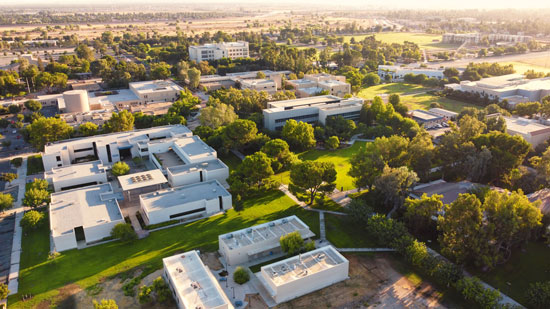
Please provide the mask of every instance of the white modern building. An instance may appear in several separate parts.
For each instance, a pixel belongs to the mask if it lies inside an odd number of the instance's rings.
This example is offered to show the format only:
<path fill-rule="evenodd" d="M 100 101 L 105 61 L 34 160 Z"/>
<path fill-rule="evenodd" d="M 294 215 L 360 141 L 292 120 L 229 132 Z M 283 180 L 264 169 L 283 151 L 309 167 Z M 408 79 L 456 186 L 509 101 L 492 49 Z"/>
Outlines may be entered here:
<path fill-rule="evenodd" d="M 106 183 L 67 191 L 56 192 L 51 195 L 51 202 L 49 207 L 51 238 L 53 240 L 54 250 L 58 252 L 67 250 L 77 248 L 78 244 L 90 244 L 100 241 L 104 238 L 109 236 L 113 227 L 117 224 L 125 222 L 122 215 L 115 195 L 110 184 Z"/>
<path fill-rule="evenodd" d="M 186 127 L 182 125 L 170 125 L 138 130 L 71 139 L 46 144 L 42 157 L 45 170 L 50 170 L 53 168 L 67 166 L 82 162 L 98 160 L 102 161 L 106 165 L 110 165 L 124 158 L 141 157 L 149 157 L 148 144 L 165 139 L 169 139 L 192 136 L 192 132 Z"/>
<path fill-rule="evenodd" d="M 446 88 L 458 91 L 477 93 L 482 96 L 486 96 L 490 99 L 507 100 L 510 107 L 514 107 L 518 103 L 524 102 L 541 101 L 542 98 L 550 94 L 550 77 L 535 79 L 527 79 L 521 74 L 510 74 L 507 75 L 485 78 L 478 81 L 463 81 L 458 84 L 447 84 Z"/>
<path fill-rule="evenodd" d="M 161 170 L 157 169 L 152 170 L 140 172 L 126 175 L 118 176 L 118 181 L 122 190 L 123 195 L 125 200 L 131 201 L 137 196 L 141 194 L 147 193 L 160 190 L 164 184 L 168 182 Z"/>
<path fill-rule="evenodd" d="M 163 266 L 164 270 L 163 275 L 173 293 L 178 308 L 183 309 L 235 309 L 209 268 L 202 262 L 198 251 L 190 251 L 169 257 L 163 259 Z"/>
<path fill-rule="evenodd" d="M 287 81 L 287 84 L 291 85 L 295 90 L 297 98 L 301 98 L 313 96 L 324 91 L 328 91 L 329 94 L 334 96 L 343 97 L 351 92 L 351 85 L 346 82 L 345 76 L 337 76 L 325 73 L 321 73 L 317 74 L 306 74 L 303 79 L 291 80 Z"/>
<path fill-rule="evenodd" d="M 443 73 L 445 69 L 427 68 L 407 66 L 387 65 L 378 65 L 378 74 L 381 79 L 385 80 L 387 76 L 391 76 L 393 81 L 402 81 L 407 74 L 411 74 L 418 75 L 423 74 L 430 78 L 436 78 L 441 80 L 445 77 Z"/>
<path fill-rule="evenodd" d="M 443 36 L 443 43 L 453 43 L 458 44 L 465 43 L 479 43 L 482 39 L 486 37 L 490 43 L 501 42 L 520 43 L 526 43 L 533 40 L 533 37 L 524 35 L 519 35 L 496 33 L 489 34 L 471 33 L 462 33 L 458 34 L 452 33 L 445 33 Z"/>
<path fill-rule="evenodd" d="M 416 109 L 418 110 L 413 110 L 409 112 L 409 116 L 414 120 L 420 125 L 426 128 L 430 128 L 435 126 L 441 123 L 448 121 L 446 117 L 435 114 L 428 111 L 422 110 Z"/>
<path fill-rule="evenodd" d="M 296 216 L 290 216 L 285 218 L 280 219 L 230 233 L 219 235 L 219 251 L 228 265 L 237 265 L 255 260 L 264 257 L 278 254 L 282 252 L 279 241 L 282 236 L 298 231 L 304 240 L 314 237 L 315 235 L 304 222 Z"/>
<path fill-rule="evenodd" d="M 209 44 L 193 46 L 189 46 L 189 57 L 191 61 L 196 61 L 197 63 L 203 61 L 217 60 L 223 58 L 237 59 L 238 58 L 245 58 L 249 57 L 249 43 L 245 41 L 240 41 L 236 42 L 226 42 Z"/>
<path fill-rule="evenodd" d="M 549 139 L 550 137 L 550 126 L 545 125 L 540 123 L 536 120 L 519 117 L 503 117 L 506 123 L 507 133 L 511 135 L 518 135 L 523 137 L 533 148 Z"/>
<path fill-rule="evenodd" d="M 100 184 L 107 182 L 107 176 L 106 169 L 101 162 L 98 160 L 89 162 L 62 167 L 55 167 L 44 173 L 44 178 L 54 187 L 54 191 L 57 192 L 64 190 L 69 190 L 81 187 Z"/>
<path fill-rule="evenodd" d="M 363 99 L 355 98 L 343 99 L 329 94 L 324 96 L 317 96 L 297 99 L 269 102 L 267 108 L 263 110 L 264 120 L 264 128 L 271 130 L 281 130 L 287 120 L 292 119 L 299 121 L 307 122 L 312 124 L 317 123 L 325 124 L 327 117 L 332 117 L 341 116 L 347 119 L 356 120 L 359 118 L 360 112 L 363 105 Z"/>
<path fill-rule="evenodd" d="M 228 73 L 224 76 L 216 75 L 209 75 L 201 76 L 199 86 L 201 88 L 205 88 L 209 91 L 217 90 L 224 88 L 228 89 L 236 86 L 238 81 L 240 83 L 244 81 L 257 79 L 258 73 L 261 71 L 250 71 L 248 72 L 244 72 Z M 287 77 L 292 72 L 288 71 L 279 71 L 263 70 L 264 75 L 266 76 L 265 80 L 274 82 L 277 90 L 282 89 L 282 83 L 283 77 Z"/>
<path fill-rule="evenodd" d="M 216 180 L 212 180 L 184 186 L 172 188 L 140 195 L 140 211 L 146 224 L 155 224 L 167 221 L 206 217 L 226 210 L 232 208 L 232 201 L 231 194 Z"/>
<path fill-rule="evenodd" d="M 275 94 L 277 91 L 277 85 L 275 81 L 267 79 L 252 79 L 248 80 L 242 80 L 240 81 L 241 89 L 249 89 L 259 91 L 264 91 L 268 93 L 269 94 Z"/>
<path fill-rule="evenodd" d="M 439 116 L 444 117 L 448 120 L 456 120 L 458 116 L 458 113 L 444 109 L 440 108 L 432 108 L 428 110 L 431 113 Z"/>
<path fill-rule="evenodd" d="M 225 185 L 226 180 L 229 176 L 229 169 L 222 161 L 218 159 L 208 161 L 188 164 L 170 167 L 166 168 L 167 174 L 167 179 L 172 187 L 176 187 L 212 180 L 216 180 Z"/>
<path fill-rule="evenodd" d="M 184 165 L 212 161 L 217 159 L 217 152 L 203 141 L 197 136 L 190 136 L 188 137 L 180 137 L 150 141 L 147 145 L 147 149 L 150 154 L 149 158 L 152 163 L 160 169 L 164 171 L 168 168 Z"/>
<path fill-rule="evenodd" d="M 261 267 L 261 271 L 256 275 L 268 292 L 273 300 L 278 304 L 282 303 L 324 288 L 349 278 L 349 261 L 332 246 L 327 246 Z"/>

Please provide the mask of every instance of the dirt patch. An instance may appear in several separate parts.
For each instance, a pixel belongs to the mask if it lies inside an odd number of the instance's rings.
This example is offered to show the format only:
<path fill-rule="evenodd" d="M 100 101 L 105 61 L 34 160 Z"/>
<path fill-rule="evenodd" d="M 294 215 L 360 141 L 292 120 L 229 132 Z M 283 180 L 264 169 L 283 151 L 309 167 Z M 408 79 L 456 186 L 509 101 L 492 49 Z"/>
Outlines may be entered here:
<path fill-rule="evenodd" d="M 349 268 L 349 279 L 326 288 L 277 306 L 282 309 L 299 308 L 364 308 L 368 307 L 387 308 L 446 308 L 440 301 L 440 293 L 427 283 L 422 283 L 417 286 L 393 268 L 390 261 L 392 257 L 385 255 L 368 256 L 364 255 L 346 255 L 350 263 Z M 265 308 L 265 304 L 253 300 L 251 308 Z"/>
<path fill-rule="evenodd" d="M 221 270 L 224 268 L 219 259 L 220 256 L 218 252 L 207 252 L 205 253 L 201 253 L 201 259 L 205 265 L 206 265 L 214 272 Z"/>

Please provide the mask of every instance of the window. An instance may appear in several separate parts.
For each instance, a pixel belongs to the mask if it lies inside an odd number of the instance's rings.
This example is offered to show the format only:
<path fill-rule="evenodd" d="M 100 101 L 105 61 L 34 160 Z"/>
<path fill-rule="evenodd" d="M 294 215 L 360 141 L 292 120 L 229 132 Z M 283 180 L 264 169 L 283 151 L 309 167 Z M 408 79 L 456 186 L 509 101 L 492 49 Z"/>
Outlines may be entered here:
<path fill-rule="evenodd" d="M 56 156 L 56 161 L 61 161 L 61 157 L 60 156 Z"/>
<path fill-rule="evenodd" d="M 91 148 L 85 148 L 74 150 L 74 153 L 89 151 L 92 151 L 93 149 L 93 147 L 89 147 Z"/>
<path fill-rule="evenodd" d="M 171 219 L 187 215 L 195 213 L 197 213 L 205 211 L 207 209 L 204 207 L 202 208 L 201 208 L 189 211 L 179 213 L 171 215 L 168 217 Z"/>

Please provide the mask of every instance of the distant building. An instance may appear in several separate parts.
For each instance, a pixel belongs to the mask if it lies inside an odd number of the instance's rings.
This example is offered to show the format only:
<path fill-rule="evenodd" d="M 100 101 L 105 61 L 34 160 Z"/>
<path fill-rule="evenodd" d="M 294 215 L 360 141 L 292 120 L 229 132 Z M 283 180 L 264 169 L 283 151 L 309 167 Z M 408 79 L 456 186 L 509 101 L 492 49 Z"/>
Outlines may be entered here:
<path fill-rule="evenodd" d="M 417 67 L 406 66 L 384 65 L 378 65 L 378 74 L 381 79 L 385 80 L 387 76 L 391 76 L 393 81 L 402 81 L 407 74 L 411 74 L 418 75 L 423 74 L 430 78 L 436 78 L 441 80 L 445 77 L 443 73 L 444 69 L 425 68 Z"/>
<path fill-rule="evenodd" d="M 219 90 L 223 88 L 227 89 L 231 88 L 236 87 L 237 83 L 241 83 L 250 80 L 256 80 L 259 71 L 251 71 L 245 72 L 228 73 L 224 76 L 216 75 L 206 75 L 200 77 L 199 88 L 205 88 L 209 91 Z M 263 72 L 265 74 L 266 78 L 262 80 L 273 82 L 277 90 L 282 89 L 282 83 L 283 77 L 287 76 L 292 73 L 289 71 L 278 71 L 264 70 L 260 72 Z"/>
<path fill-rule="evenodd" d="M 529 36 L 522 35 L 502 34 L 491 34 L 469 33 L 462 33 L 458 34 L 450 33 L 445 33 L 443 36 L 443 43 L 452 43 L 456 44 L 469 43 L 480 43 L 483 38 L 487 38 L 489 42 L 494 43 L 499 42 L 522 43 L 526 43 L 533 40 L 533 37 Z"/>
<path fill-rule="evenodd" d="M 334 96 L 343 97 L 351 92 L 351 87 L 349 83 L 347 83 L 344 76 L 336 76 L 325 73 L 321 73 L 317 74 L 306 74 L 303 79 L 291 80 L 285 82 L 290 85 L 295 89 L 297 98 L 301 98 L 313 96 L 325 91 Z"/>
<path fill-rule="evenodd" d="M 111 229 L 117 224 L 125 222 L 122 215 L 115 195 L 110 184 L 108 183 L 66 191 L 63 191 L 51 194 L 51 202 L 49 208 L 50 227 L 54 250 L 58 252 L 77 248 L 78 244 L 87 245 L 92 244 L 110 236 Z"/>
<path fill-rule="evenodd" d="M 206 217 L 226 210 L 232 208 L 232 201 L 231 194 L 216 180 L 210 180 L 212 181 L 200 182 L 189 185 L 167 189 L 140 195 L 140 212 L 146 224 L 155 224 L 167 221 L 174 220 L 197 218 Z"/>
<path fill-rule="evenodd" d="M 341 116 L 347 119 L 357 120 L 363 105 L 363 100 L 359 98 L 354 98 L 344 99 L 330 95 L 324 95 L 297 99 L 269 102 L 267 108 L 263 110 L 264 120 L 264 128 L 271 130 L 281 130 L 287 120 L 292 119 L 299 121 L 307 122 L 312 124 L 317 123 L 325 124 L 327 117 L 334 117 Z"/>
<path fill-rule="evenodd" d="M 436 195 L 442 195 L 442 199 L 441 199 L 444 204 L 450 204 L 456 200 L 460 194 L 469 193 L 476 187 L 476 184 L 468 181 L 454 182 L 447 182 L 443 180 L 437 180 L 428 183 L 420 184 L 414 187 L 412 191 L 415 198 L 420 198 L 424 193 L 428 196 Z"/>
<path fill-rule="evenodd" d="M 321 248 L 311 251 L 277 262 L 261 267 L 261 271 L 257 276 L 260 282 L 265 288 L 275 303 L 279 304 L 324 288 L 349 278 L 349 261 L 335 249 L 331 246 L 326 246 Z"/>
<path fill-rule="evenodd" d="M 284 218 L 225 234 L 219 236 L 219 251 L 225 260 L 229 265 L 237 265 L 250 262 L 255 260 L 282 253 L 279 240 L 283 236 L 293 232 L 299 232 L 302 238 L 306 240 L 315 236 L 306 224 L 295 215 Z"/>
<path fill-rule="evenodd" d="M 69 190 L 81 187 L 105 183 L 107 182 L 107 175 L 106 170 L 101 161 L 93 161 L 85 163 L 77 164 L 64 167 L 56 167 L 49 170 L 44 173 L 44 178 L 54 187 L 54 191 L 57 192 L 64 190 Z"/>
<path fill-rule="evenodd" d="M 444 117 L 448 120 L 455 120 L 457 119 L 458 113 L 444 109 L 440 108 L 432 108 L 428 110 L 431 113 L 439 116 Z"/>
<path fill-rule="evenodd" d="M 198 62 L 205 61 L 218 60 L 224 58 L 236 59 L 239 58 L 245 58 L 249 57 L 249 43 L 245 41 L 240 41 L 236 42 L 226 42 L 193 46 L 189 46 L 189 56 L 190 60 Z"/>
<path fill-rule="evenodd" d="M 249 80 L 242 80 L 240 81 L 241 89 L 249 89 L 259 91 L 264 91 L 268 93 L 269 94 L 275 94 L 277 91 L 277 85 L 274 80 L 260 79 L 253 79 Z"/>
<path fill-rule="evenodd" d="M 426 128 L 430 128 L 442 123 L 446 121 L 447 119 L 446 117 L 435 114 L 428 111 L 422 110 L 417 109 L 409 112 L 410 117 L 414 120 L 420 125 Z"/>
<path fill-rule="evenodd" d="M 174 296 L 178 308 L 183 309 L 234 309 L 234 307 L 220 286 L 216 278 L 208 267 L 202 262 L 198 251 L 189 251 L 187 252 L 178 254 L 163 259 L 163 276 L 166 280 Z"/>
<path fill-rule="evenodd" d="M 550 137 L 550 126 L 545 125 L 540 123 L 536 120 L 519 117 L 503 117 L 506 123 L 507 133 L 511 135 L 519 135 L 523 137 L 533 148 L 549 139 Z"/>
<path fill-rule="evenodd" d="M 507 75 L 485 78 L 478 81 L 463 81 L 458 84 L 449 84 L 444 87 L 457 91 L 476 93 L 483 97 L 486 96 L 490 99 L 502 101 L 507 100 L 510 107 L 514 107 L 517 103 L 535 101 L 541 101 L 542 98 L 550 94 L 550 78 L 527 79 L 521 74 L 511 74 Z"/>

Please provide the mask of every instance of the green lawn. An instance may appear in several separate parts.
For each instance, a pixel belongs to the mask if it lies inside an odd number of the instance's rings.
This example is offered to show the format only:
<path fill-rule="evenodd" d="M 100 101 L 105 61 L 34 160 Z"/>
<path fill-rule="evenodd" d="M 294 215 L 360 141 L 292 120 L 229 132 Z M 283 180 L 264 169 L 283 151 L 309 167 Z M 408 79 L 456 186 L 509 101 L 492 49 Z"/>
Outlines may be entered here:
<path fill-rule="evenodd" d="M 346 216 L 334 215 L 325 213 L 325 224 L 327 239 L 335 246 L 341 248 L 368 248 L 377 247 L 375 241 L 369 237 L 363 226 L 357 223 L 353 222 Z"/>
<path fill-rule="evenodd" d="M 241 162 L 241 161 L 237 156 L 230 152 L 227 154 L 219 154 L 219 159 L 223 161 L 228 167 L 230 171 L 230 172 L 236 169 Z"/>
<path fill-rule="evenodd" d="M 478 269 L 471 269 L 470 271 L 480 278 L 520 303 L 525 304 L 526 299 L 525 294 L 531 283 L 550 280 L 550 248 L 542 242 L 530 242 L 523 253 L 520 249 L 516 249 L 507 264 L 499 265 L 493 270 L 489 272 L 483 272 Z"/>
<path fill-rule="evenodd" d="M 152 267 L 159 270 L 162 266 L 162 258 L 181 252 L 196 249 L 207 251 L 215 251 L 218 247 L 218 235 L 294 214 L 300 217 L 316 235 L 319 235 L 319 222 L 317 213 L 307 211 L 299 207 L 289 198 L 279 191 L 274 191 L 243 201 L 244 207 L 240 213 L 232 209 L 225 214 L 151 233 L 148 237 L 128 244 L 113 242 L 82 250 L 72 250 L 63 252 L 54 260 L 47 260 L 47 253 L 49 246 L 48 228 L 23 236 L 19 293 L 9 297 L 10 308 L 32 307 L 44 300 L 51 300 L 55 302 L 55 296 L 59 293 L 58 289 L 69 283 L 75 283 L 84 289 L 88 288 L 99 282 L 101 278 L 112 276 L 137 267 Z M 25 294 L 33 294 L 33 300 L 20 302 L 20 297 Z"/>
<path fill-rule="evenodd" d="M 389 44 L 396 43 L 403 44 L 404 41 L 414 42 L 414 43 L 418 44 L 420 48 L 433 49 L 449 49 L 456 48 L 460 45 L 455 44 L 451 44 L 441 43 L 442 35 L 421 33 L 401 32 L 382 32 L 374 34 L 377 41 L 378 40 Z M 371 34 L 367 35 L 356 35 L 344 36 L 345 42 L 349 42 L 353 36 L 356 41 L 362 41 L 365 37 L 373 35 Z"/>
<path fill-rule="evenodd" d="M 366 99 L 372 100 L 375 96 L 383 94 L 391 94 L 395 93 L 401 95 L 409 93 L 414 93 L 426 91 L 430 90 L 420 85 L 413 84 L 399 83 L 389 83 L 387 84 L 382 84 L 361 89 L 357 95 L 359 97 Z"/>
<path fill-rule="evenodd" d="M 356 142 L 353 146 L 332 151 L 333 150 L 316 150 L 318 149 L 311 150 L 298 154 L 298 157 L 302 160 L 316 160 L 322 162 L 330 162 L 334 163 L 337 171 L 337 176 L 336 183 L 337 189 L 349 190 L 356 188 L 353 184 L 353 178 L 347 174 L 351 167 L 349 160 L 353 154 L 357 152 L 361 146 L 365 145 L 365 142 Z M 273 179 L 287 185 L 290 181 L 289 175 L 291 174 L 287 171 L 272 176 Z"/>
<path fill-rule="evenodd" d="M 44 168 L 41 155 L 35 155 L 33 156 L 29 156 L 27 159 L 27 175 L 32 175 L 42 173 L 44 172 Z"/>

